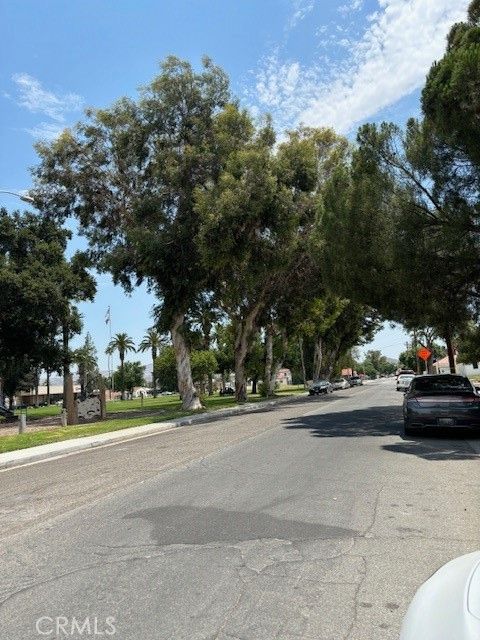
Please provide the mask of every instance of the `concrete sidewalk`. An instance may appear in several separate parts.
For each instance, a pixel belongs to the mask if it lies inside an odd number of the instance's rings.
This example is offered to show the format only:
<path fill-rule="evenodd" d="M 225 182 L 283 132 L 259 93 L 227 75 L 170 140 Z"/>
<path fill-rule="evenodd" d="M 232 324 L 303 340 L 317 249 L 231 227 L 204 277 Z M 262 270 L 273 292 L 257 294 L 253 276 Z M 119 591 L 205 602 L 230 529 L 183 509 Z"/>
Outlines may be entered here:
<path fill-rule="evenodd" d="M 91 436 L 82 437 L 28 448 L 0 454 L 0 469 L 4 469 L 27 464 L 84 450 L 157 434 L 183 426 L 210 422 L 220 420 L 226 417 L 268 409 L 294 401 L 305 399 L 307 395 L 299 394 L 273 400 L 256 403 L 248 403 L 228 409 L 223 409 L 186 417 L 175 421 L 154 423 Z"/>

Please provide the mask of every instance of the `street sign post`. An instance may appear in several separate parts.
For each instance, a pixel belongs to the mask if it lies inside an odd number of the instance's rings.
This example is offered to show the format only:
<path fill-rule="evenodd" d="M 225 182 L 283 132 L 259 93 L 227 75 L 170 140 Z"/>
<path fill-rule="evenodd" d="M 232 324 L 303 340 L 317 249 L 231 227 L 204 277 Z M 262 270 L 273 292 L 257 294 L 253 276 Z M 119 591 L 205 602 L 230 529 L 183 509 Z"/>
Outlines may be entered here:
<path fill-rule="evenodd" d="M 419 357 L 426 362 L 430 357 L 432 354 L 431 350 L 426 347 L 422 347 L 418 349 L 417 353 L 418 357 Z"/>
<path fill-rule="evenodd" d="M 426 363 L 432 354 L 432 351 L 426 347 L 422 347 L 417 350 L 417 354 L 419 358 L 421 358 Z"/>

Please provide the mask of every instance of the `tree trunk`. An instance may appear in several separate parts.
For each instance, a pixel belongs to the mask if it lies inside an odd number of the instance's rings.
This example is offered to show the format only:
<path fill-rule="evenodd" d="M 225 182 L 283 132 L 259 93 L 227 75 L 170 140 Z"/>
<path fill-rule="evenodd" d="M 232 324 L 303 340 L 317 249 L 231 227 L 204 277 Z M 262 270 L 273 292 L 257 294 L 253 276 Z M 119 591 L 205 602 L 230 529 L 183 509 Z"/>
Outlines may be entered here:
<path fill-rule="evenodd" d="M 445 339 L 447 349 L 448 359 L 449 361 L 450 373 L 454 374 L 456 373 L 456 369 L 454 349 L 452 343 L 451 334 L 448 330 Z"/>
<path fill-rule="evenodd" d="M 272 396 L 275 394 L 275 388 L 277 381 L 277 376 L 281 368 L 283 363 L 283 358 L 280 362 L 278 359 L 272 369 L 269 385 L 269 391 Z"/>
<path fill-rule="evenodd" d="M 245 362 L 248 352 L 249 342 L 254 329 L 255 321 L 261 308 L 261 304 L 256 304 L 246 315 L 238 324 L 235 340 L 234 354 L 235 362 L 235 393 L 237 402 L 245 402 L 247 399 Z"/>
<path fill-rule="evenodd" d="M 10 411 L 13 411 L 14 398 L 15 398 L 14 394 L 11 394 L 9 397 L 9 407 L 8 407 Z"/>
<path fill-rule="evenodd" d="M 49 368 L 47 368 L 46 371 L 46 378 L 47 398 L 47 403 L 49 407 L 50 405 L 51 400 L 50 395 L 50 377 L 51 373 Z"/>
<path fill-rule="evenodd" d="M 242 347 L 237 350 L 235 350 L 235 396 L 237 402 L 246 402 L 247 398 L 245 363 L 245 359 L 248 351 Z"/>
<path fill-rule="evenodd" d="M 152 347 L 152 381 L 153 393 L 153 397 L 156 397 L 156 386 L 155 367 L 155 363 L 157 356 L 157 351 L 156 347 Z"/>
<path fill-rule="evenodd" d="M 288 341 L 286 331 L 284 328 L 280 330 L 281 342 L 281 353 L 280 357 L 274 363 L 271 378 L 271 382 L 272 396 L 274 393 L 278 374 L 283 365 L 284 361 L 286 357 L 288 346 Z"/>
<path fill-rule="evenodd" d="M 265 369 L 264 384 L 266 392 L 266 396 L 269 397 L 273 394 L 271 382 L 272 378 L 273 356 L 273 328 L 271 324 L 266 326 L 265 345 Z"/>
<path fill-rule="evenodd" d="M 413 332 L 413 342 L 412 346 L 415 352 L 416 369 L 416 373 L 419 374 L 421 373 L 421 366 L 420 359 L 417 353 L 418 349 L 418 343 L 417 332 L 415 329 Z"/>
<path fill-rule="evenodd" d="M 305 363 L 303 345 L 303 338 L 299 336 L 299 346 L 301 362 L 302 371 L 304 388 L 306 389 L 307 387 L 307 380 Z"/>
<path fill-rule="evenodd" d="M 257 394 L 257 390 L 258 376 L 254 376 L 252 379 L 252 394 Z"/>
<path fill-rule="evenodd" d="M 35 406 L 39 407 L 38 406 L 39 398 L 39 371 L 36 367 L 34 374 L 34 380 L 35 388 L 34 386 L 35 394 Z"/>
<path fill-rule="evenodd" d="M 188 347 L 182 332 L 184 317 L 184 313 L 176 313 L 172 320 L 172 324 L 170 329 L 172 341 L 175 353 L 177 368 L 177 376 L 179 391 L 182 398 L 182 408 L 185 410 L 197 410 L 202 408 L 201 402 L 193 382 L 191 370 L 190 355 Z"/>
<path fill-rule="evenodd" d="M 80 395 L 82 400 L 85 399 L 86 395 L 85 390 L 86 387 L 85 382 L 85 375 L 83 367 L 83 365 L 79 365 L 78 370 L 79 379 L 80 383 Z"/>
<path fill-rule="evenodd" d="M 73 382 L 72 375 L 68 373 L 65 381 L 66 395 L 65 393 L 66 399 L 65 406 L 67 413 L 67 425 L 73 425 L 78 423 L 77 407 L 75 401 L 73 387 Z"/>
<path fill-rule="evenodd" d="M 425 363 L 426 369 L 428 374 L 434 373 L 433 372 L 433 356 L 430 356 L 426 362 Z"/>
<path fill-rule="evenodd" d="M 125 389 L 124 368 L 124 356 L 125 355 L 120 352 L 120 360 L 121 380 L 121 400 L 125 400 Z"/>
<path fill-rule="evenodd" d="M 62 353 L 63 363 L 63 408 L 67 410 L 68 397 L 69 389 L 67 379 L 70 374 L 70 370 L 69 353 L 68 351 L 69 347 L 69 331 L 67 323 L 65 323 L 62 328 L 63 354 Z"/>
<path fill-rule="evenodd" d="M 320 377 L 327 380 L 331 379 L 333 372 L 335 366 L 337 361 L 339 348 L 323 354 L 322 362 L 322 366 L 320 372 Z"/>
<path fill-rule="evenodd" d="M 313 373 L 313 381 L 319 380 L 323 357 L 322 342 L 322 338 L 318 336 L 315 342 L 314 350 Z"/>

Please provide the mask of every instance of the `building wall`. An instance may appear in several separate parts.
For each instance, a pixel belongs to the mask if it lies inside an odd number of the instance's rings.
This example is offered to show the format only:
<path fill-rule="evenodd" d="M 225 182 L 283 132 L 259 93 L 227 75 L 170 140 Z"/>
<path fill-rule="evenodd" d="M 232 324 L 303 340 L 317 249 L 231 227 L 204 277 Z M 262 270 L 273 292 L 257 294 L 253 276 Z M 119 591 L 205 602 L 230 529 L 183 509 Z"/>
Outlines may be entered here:
<path fill-rule="evenodd" d="M 472 363 L 466 364 L 460 362 L 456 362 L 456 371 L 459 375 L 463 375 L 469 377 L 473 376 L 480 375 L 480 367 L 479 363 L 471 364 Z M 447 359 L 443 359 L 433 365 L 434 373 L 443 374 L 447 374 L 451 372 Z"/>
<path fill-rule="evenodd" d="M 277 375 L 276 380 L 279 384 L 283 384 L 288 385 L 292 384 L 292 375 L 290 369 L 280 369 Z"/>
<path fill-rule="evenodd" d="M 480 375 L 480 369 L 478 363 L 473 364 L 469 364 L 457 363 L 457 373 L 470 377 L 471 376 Z"/>

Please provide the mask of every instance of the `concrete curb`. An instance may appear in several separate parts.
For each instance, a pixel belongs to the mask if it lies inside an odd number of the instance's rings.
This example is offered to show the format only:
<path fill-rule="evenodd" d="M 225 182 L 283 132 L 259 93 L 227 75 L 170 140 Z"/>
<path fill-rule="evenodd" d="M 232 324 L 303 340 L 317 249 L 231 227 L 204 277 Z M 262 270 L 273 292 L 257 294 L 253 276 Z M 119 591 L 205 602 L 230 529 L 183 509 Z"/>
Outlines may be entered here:
<path fill-rule="evenodd" d="M 189 425 L 214 422 L 227 417 L 264 410 L 293 401 L 304 399 L 309 396 L 300 394 L 274 400 L 255 403 L 248 403 L 228 409 L 223 409 L 204 413 L 179 419 L 175 421 L 154 423 L 136 427 L 127 428 L 112 432 L 72 439 L 54 443 L 42 445 L 0 454 L 0 470 L 23 465 L 105 445 L 112 444 L 157 434 L 176 428 Z"/>

